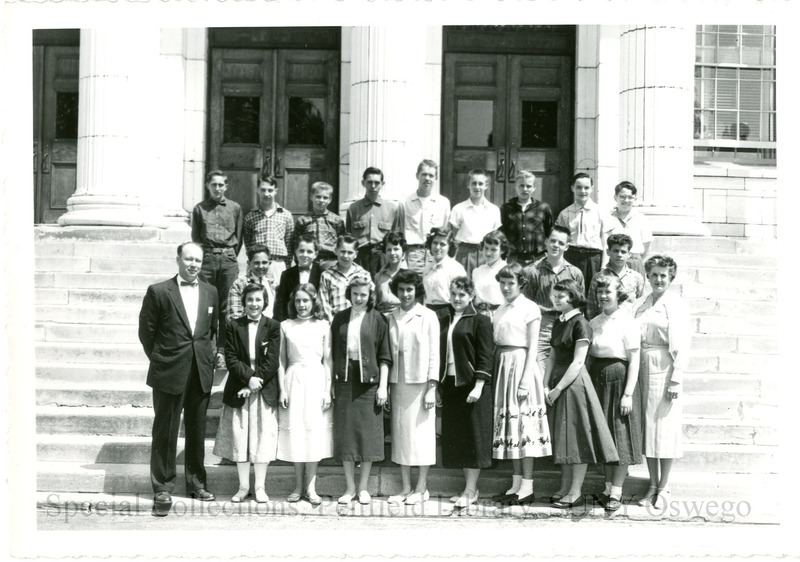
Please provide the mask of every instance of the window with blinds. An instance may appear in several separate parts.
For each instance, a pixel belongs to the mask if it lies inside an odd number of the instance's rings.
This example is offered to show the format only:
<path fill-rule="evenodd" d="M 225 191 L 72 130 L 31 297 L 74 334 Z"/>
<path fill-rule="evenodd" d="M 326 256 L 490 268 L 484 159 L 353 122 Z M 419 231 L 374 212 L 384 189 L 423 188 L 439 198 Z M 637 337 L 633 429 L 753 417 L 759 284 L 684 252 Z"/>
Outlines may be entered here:
<path fill-rule="evenodd" d="M 696 162 L 725 161 L 746 164 L 776 165 L 776 105 L 775 26 L 747 25 L 699 25 L 696 35 L 694 149 Z"/>

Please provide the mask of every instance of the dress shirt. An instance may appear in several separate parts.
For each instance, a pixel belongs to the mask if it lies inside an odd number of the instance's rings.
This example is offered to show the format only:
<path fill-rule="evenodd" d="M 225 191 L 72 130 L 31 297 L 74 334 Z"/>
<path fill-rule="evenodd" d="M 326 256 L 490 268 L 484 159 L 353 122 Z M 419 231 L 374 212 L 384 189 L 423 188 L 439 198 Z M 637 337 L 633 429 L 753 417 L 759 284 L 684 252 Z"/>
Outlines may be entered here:
<path fill-rule="evenodd" d="M 334 314 L 350 306 L 350 302 L 346 299 L 345 294 L 348 285 L 351 280 L 358 275 L 369 277 L 369 273 L 363 268 L 354 262 L 349 270 L 346 274 L 341 273 L 336 265 L 335 266 L 323 272 L 320 279 L 320 285 L 318 294 L 325 316 L 328 321 L 332 320 Z"/>
<path fill-rule="evenodd" d="M 507 346 L 528 347 L 528 325 L 533 321 L 541 319 L 541 313 L 537 304 L 521 294 L 510 303 L 504 303 L 495 311 L 492 318 L 494 342 L 499 346 Z"/>
<path fill-rule="evenodd" d="M 601 358 L 614 358 L 628 360 L 628 352 L 639 349 L 640 345 L 640 331 L 637 321 L 626 311 L 620 308 L 609 315 L 601 313 L 590 321 L 593 336 L 589 351 L 590 356 Z"/>
<path fill-rule="evenodd" d="M 601 211 L 597 204 L 589 199 L 585 206 L 581 207 L 575 203 L 561 211 L 555 223 L 569 228 L 571 232 L 569 242 L 570 246 L 573 246 L 603 250 L 602 236 L 606 229 L 608 220 Z"/>
<path fill-rule="evenodd" d="M 251 319 L 248 323 L 248 337 L 250 366 L 254 371 L 256 368 L 256 338 L 258 327 L 258 322 Z"/>
<path fill-rule="evenodd" d="M 192 235 L 192 241 L 199 244 L 205 248 L 231 248 L 238 254 L 242 244 L 243 220 L 242 210 L 238 203 L 223 197 L 219 203 L 208 197 L 193 208 L 191 223 Z"/>
<path fill-rule="evenodd" d="M 199 300 L 199 283 L 196 279 L 194 283 L 188 283 L 179 276 L 177 278 L 182 301 L 189 321 L 192 334 L 194 334 L 198 312 Z"/>
<path fill-rule="evenodd" d="M 471 244 L 480 244 L 484 236 L 490 232 L 498 229 L 502 226 L 499 207 L 484 198 L 481 204 L 476 205 L 469 199 L 455 205 L 452 210 L 449 221 L 453 230 L 457 232 L 455 236 L 456 241 Z"/>
<path fill-rule="evenodd" d="M 272 260 L 282 260 L 286 263 L 287 267 L 291 264 L 292 256 L 291 252 L 294 228 L 294 222 L 291 212 L 277 204 L 276 208 L 269 211 L 254 209 L 247 214 L 244 219 L 244 243 L 248 250 L 256 245 L 266 245 L 270 251 Z"/>
<path fill-rule="evenodd" d="M 474 269 L 472 273 L 472 278 L 475 289 L 475 303 L 486 303 L 492 305 L 501 305 L 506 301 L 500 289 L 500 285 L 496 278 L 498 272 L 508 264 L 505 260 L 499 259 L 491 266 L 484 264 Z"/>
<path fill-rule="evenodd" d="M 304 234 L 312 234 L 316 240 L 320 250 L 324 250 L 334 253 L 338 237 L 345 234 L 345 224 L 343 219 L 339 215 L 327 210 L 324 214 L 308 214 L 298 218 L 295 225 L 294 236 L 290 255 L 293 255 L 300 238 Z"/>
<path fill-rule="evenodd" d="M 310 274 L 310 269 L 306 270 L 304 269 L 298 269 L 298 272 L 299 284 L 304 284 L 309 282 Z"/>
<path fill-rule="evenodd" d="M 398 212 L 396 203 L 378 197 L 374 202 L 366 197 L 352 203 L 348 209 L 346 217 L 346 230 L 358 240 L 359 246 L 381 243 L 386 234 L 396 226 Z"/>
<path fill-rule="evenodd" d="M 607 267 L 602 269 L 592 278 L 587 297 L 587 302 L 586 307 L 587 319 L 591 320 L 603 311 L 598 302 L 596 293 L 597 287 L 596 281 L 600 275 L 613 276 L 619 278 L 624 291 L 628 296 L 627 300 L 619 304 L 620 309 L 625 311 L 632 316 L 634 312 L 634 305 L 637 299 L 644 294 L 645 286 L 645 280 L 639 273 L 630 268 L 626 265 L 622 272 L 618 274 L 612 269 Z"/>
<path fill-rule="evenodd" d="M 553 225 L 552 211 L 549 204 L 529 198 L 529 204 L 523 209 L 519 202 L 518 197 L 514 197 L 500 207 L 501 215 L 502 229 L 513 249 L 513 254 L 522 254 L 532 256 L 539 254 L 545 250 L 544 242 Z"/>
<path fill-rule="evenodd" d="M 361 328 L 366 310 L 358 310 L 352 309 L 347 333 L 347 358 L 353 360 L 360 361 L 361 355 Z"/>
<path fill-rule="evenodd" d="M 626 234 L 631 237 L 633 244 L 630 250 L 631 253 L 640 255 L 644 253 L 645 249 L 645 244 L 652 242 L 653 238 L 652 232 L 649 226 L 647 217 L 642 213 L 636 209 L 632 209 L 626 218 L 620 218 L 618 209 L 614 208 L 610 214 L 607 226 L 606 234 Z"/>
<path fill-rule="evenodd" d="M 422 198 L 415 192 L 406 198 L 398 208 L 398 220 L 397 229 L 403 232 L 408 245 L 424 245 L 431 229 L 435 227 L 447 228 L 450 211 L 450 200 L 439 194 L 432 194 L 428 197 Z"/>
<path fill-rule="evenodd" d="M 576 281 L 580 287 L 584 286 L 583 274 L 578 268 L 564 261 L 562 266 L 556 271 L 552 268 L 545 257 L 525 268 L 532 280 L 525 286 L 523 290 L 526 297 L 538 304 L 542 313 L 553 312 L 554 308 L 551 295 L 553 287 L 557 282 L 568 279 Z"/>
<path fill-rule="evenodd" d="M 432 264 L 423 275 L 423 283 L 425 290 L 425 304 L 448 304 L 450 300 L 450 294 L 449 287 L 452 280 L 457 277 L 462 276 L 467 276 L 464 267 L 453 258 L 446 256 L 441 262 Z"/>

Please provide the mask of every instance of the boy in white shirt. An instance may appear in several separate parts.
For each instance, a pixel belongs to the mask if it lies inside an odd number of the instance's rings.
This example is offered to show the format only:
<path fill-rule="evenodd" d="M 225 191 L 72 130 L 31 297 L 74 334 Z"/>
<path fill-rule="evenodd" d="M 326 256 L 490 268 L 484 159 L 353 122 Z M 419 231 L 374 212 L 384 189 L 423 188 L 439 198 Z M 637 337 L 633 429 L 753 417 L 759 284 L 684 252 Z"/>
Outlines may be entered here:
<path fill-rule="evenodd" d="M 490 188 L 490 177 L 487 171 L 480 169 L 469 170 L 469 178 L 467 186 L 470 194 L 469 199 L 454 206 L 449 218 L 450 228 L 455 234 L 455 240 L 458 245 L 455 258 L 464 268 L 470 278 L 474 269 L 483 263 L 483 258 L 480 251 L 480 244 L 486 234 L 500 228 L 501 224 L 500 209 L 485 198 L 485 192 Z"/>

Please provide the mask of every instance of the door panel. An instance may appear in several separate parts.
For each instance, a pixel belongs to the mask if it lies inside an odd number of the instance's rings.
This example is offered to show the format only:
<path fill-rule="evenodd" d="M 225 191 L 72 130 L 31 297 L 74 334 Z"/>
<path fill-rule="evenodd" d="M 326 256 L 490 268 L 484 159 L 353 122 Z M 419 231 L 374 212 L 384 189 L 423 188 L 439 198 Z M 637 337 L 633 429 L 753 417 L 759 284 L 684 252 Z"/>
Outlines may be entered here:
<path fill-rule="evenodd" d="M 67 199 L 75 193 L 76 185 L 78 114 L 79 48 L 70 46 L 36 46 L 34 50 L 34 141 L 36 154 L 34 174 L 36 194 L 35 201 L 35 222 L 40 223 L 55 223 L 60 215 L 66 211 Z"/>
<path fill-rule="evenodd" d="M 571 57 L 565 56 L 445 53 L 444 121 L 442 190 L 454 203 L 466 199 L 467 171 L 472 168 L 486 168 L 492 177 L 492 187 L 486 195 L 498 206 L 515 195 L 515 173 L 522 169 L 532 169 L 536 175 L 536 197 L 548 202 L 557 211 L 569 204 L 570 195 L 567 183 L 571 174 L 572 126 L 571 112 L 572 94 Z"/>
<path fill-rule="evenodd" d="M 210 123 L 210 167 L 224 170 L 229 176 L 228 196 L 240 203 L 246 212 L 256 206 L 255 188 L 261 172 L 273 174 L 278 181 L 277 201 L 294 213 L 304 213 L 308 208 L 308 189 L 314 181 L 326 181 L 334 185 L 338 174 L 338 96 L 339 82 L 338 53 L 331 51 L 258 49 L 213 49 L 212 56 Z"/>

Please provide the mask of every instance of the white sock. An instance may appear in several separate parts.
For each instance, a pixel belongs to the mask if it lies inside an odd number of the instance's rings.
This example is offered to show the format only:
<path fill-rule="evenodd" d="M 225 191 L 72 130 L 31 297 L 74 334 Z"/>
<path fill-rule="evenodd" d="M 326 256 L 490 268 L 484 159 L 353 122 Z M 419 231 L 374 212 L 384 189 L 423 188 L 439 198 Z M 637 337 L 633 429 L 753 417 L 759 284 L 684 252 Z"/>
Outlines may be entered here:
<path fill-rule="evenodd" d="M 518 497 L 523 498 L 528 496 L 533 493 L 533 480 L 529 479 L 521 478 L 521 484 L 517 493 Z"/>
<path fill-rule="evenodd" d="M 603 494 L 607 496 L 609 496 L 612 488 L 612 482 L 608 481 L 606 481 L 605 484 L 605 488 Z"/>
<path fill-rule="evenodd" d="M 622 493 L 622 486 L 611 486 L 610 488 L 610 492 L 608 495 L 616 499 L 621 499 Z"/>
<path fill-rule="evenodd" d="M 522 475 L 513 474 L 512 477 L 512 487 L 507 490 L 506 494 L 514 494 L 518 493 L 522 480 Z"/>

